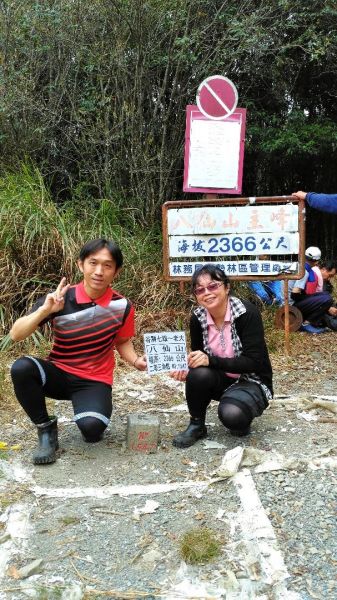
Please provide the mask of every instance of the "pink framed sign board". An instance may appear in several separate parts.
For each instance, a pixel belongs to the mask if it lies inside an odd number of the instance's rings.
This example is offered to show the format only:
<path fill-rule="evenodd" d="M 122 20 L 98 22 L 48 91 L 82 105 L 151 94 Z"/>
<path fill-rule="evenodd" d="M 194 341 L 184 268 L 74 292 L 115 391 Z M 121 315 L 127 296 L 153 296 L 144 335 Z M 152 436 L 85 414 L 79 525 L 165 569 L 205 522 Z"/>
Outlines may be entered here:
<path fill-rule="evenodd" d="M 188 192 L 241 194 L 242 186 L 246 114 L 246 109 L 237 108 L 231 115 L 226 118 L 216 120 L 208 118 L 194 105 L 187 105 L 186 110 L 186 122 L 183 191 Z"/>

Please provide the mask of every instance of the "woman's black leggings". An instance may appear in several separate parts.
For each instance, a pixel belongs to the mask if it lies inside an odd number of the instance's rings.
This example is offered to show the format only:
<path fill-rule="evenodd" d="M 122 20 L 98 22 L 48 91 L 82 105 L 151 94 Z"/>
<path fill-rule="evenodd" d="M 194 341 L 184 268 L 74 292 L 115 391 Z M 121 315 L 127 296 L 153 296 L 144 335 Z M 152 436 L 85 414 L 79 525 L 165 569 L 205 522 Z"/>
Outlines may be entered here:
<path fill-rule="evenodd" d="M 227 376 L 222 372 L 208 367 L 200 367 L 189 370 L 186 381 L 186 397 L 190 415 L 194 418 L 204 420 L 206 415 L 206 410 L 212 399 L 219 401 L 218 412 L 219 419 L 227 428 L 238 431 L 247 429 L 254 418 L 261 415 L 264 410 L 267 406 L 267 401 L 261 387 L 253 382 L 247 381 L 239 381 Z"/>
<path fill-rule="evenodd" d="M 63 371 L 48 361 L 36 357 L 24 356 L 15 361 L 11 369 L 11 374 L 16 396 L 19 402 L 34 424 L 46 423 L 49 419 L 45 401 L 46 397 L 59 400 L 71 400 L 74 411 L 74 420 L 87 441 L 97 441 L 109 423 L 112 411 L 112 401 L 111 386 L 102 382 L 83 379 Z"/>

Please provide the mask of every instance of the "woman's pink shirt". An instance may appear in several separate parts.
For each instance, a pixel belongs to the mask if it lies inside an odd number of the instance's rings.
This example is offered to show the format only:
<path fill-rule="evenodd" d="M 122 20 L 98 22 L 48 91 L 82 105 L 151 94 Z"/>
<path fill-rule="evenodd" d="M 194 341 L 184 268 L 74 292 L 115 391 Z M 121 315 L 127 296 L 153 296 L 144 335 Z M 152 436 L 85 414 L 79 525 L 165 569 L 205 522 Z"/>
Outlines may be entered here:
<path fill-rule="evenodd" d="M 224 348 L 222 345 L 220 339 L 220 332 L 215 324 L 211 315 L 207 310 L 208 341 L 209 347 L 213 355 L 225 358 L 234 358 L 234 350 L 231 335 L 231 319 L 230 304 L 228 301 L 226 313 L 224 319 L 223 339 L 224 343 Z M 236 379 L 241 375 L 226 372 L 226 376 Z"/>

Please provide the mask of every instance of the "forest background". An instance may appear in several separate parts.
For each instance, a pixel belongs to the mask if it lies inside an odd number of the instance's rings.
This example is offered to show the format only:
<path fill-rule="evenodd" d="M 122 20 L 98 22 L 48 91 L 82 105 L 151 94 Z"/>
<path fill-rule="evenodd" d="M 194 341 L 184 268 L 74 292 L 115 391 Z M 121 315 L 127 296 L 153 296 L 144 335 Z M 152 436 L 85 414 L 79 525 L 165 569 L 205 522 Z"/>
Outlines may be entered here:
<path fill-rule="evenodd" d="M 239 92 L 239 106 L 248 109 L 242 196 L 284 195 L 297 190 L 337 192 L 337 1 L 329 0 L 94 0 L 0 0 L 0 220 L 0 319 L 4 336 L 11 322 L 26 309 L 27 303 L 56 285 L 63 274 L 71 281 L 76 280 L 76 260 L 79 247 L 88 239 L 99 236 L 112 237 L 120 242 L 125 256 L 125 269 L 117 287 L 141 309 L 144 327 L 150 314 L 152 324 L 165 314 L 168 323 L 185 313 L 187 297 L 181 297 L 175 285 L 162 282 L 161 206 L 166 200 L 182 199 L 183 159 L 186 104 L 194 104 L 198 84 L 209 75 L 222 74 L 232 79 Z M 337 220 L 323 213 L 307 209 L 307 244 L 319 245 L 325 258 L 337 257 L 335 242 Z"/>

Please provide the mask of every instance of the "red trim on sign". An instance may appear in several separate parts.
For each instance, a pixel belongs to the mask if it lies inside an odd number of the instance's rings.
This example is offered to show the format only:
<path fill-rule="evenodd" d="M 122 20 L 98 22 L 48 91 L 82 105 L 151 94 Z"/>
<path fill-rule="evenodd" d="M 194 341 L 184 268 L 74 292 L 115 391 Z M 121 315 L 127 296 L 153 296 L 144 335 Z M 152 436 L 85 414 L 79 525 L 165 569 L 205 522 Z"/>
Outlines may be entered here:
<path fill-rule="evenodd" d="M 209 193 L 218 194 L 216 193 L 233 194 L 241 195 L 242 191 L 243 165 L 244 159 L 245 130 L 246 126 L 246 109 L 238 108 L 228 117 L 225 119 L 214 121 L 205 117 L 198 109 L 196 105 L 187 105 L 186 110 L 185 150 L 184 155 L 184 169 L 183 192 Z M 212 122 L 237 122 L 240 126 L 240 145 L 238 161 L 237 182 L 237 186 L 234 188 L 224 188 L 194 187 L 189 184 L 189 173 L 190 151 L 191 125 L 194 120 L 200 120 Z"/>

